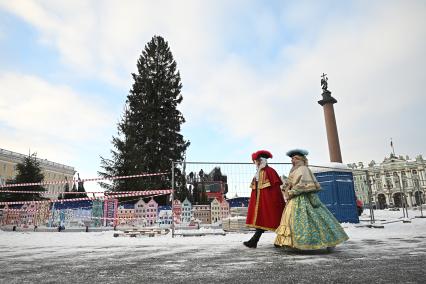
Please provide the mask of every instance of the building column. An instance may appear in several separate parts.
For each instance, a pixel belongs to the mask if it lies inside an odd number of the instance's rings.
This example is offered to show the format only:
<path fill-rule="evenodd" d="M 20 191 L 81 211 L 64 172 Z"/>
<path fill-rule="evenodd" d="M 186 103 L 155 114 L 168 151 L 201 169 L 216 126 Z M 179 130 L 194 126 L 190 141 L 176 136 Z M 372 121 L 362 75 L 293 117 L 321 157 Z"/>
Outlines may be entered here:
<path fill-rule="evenodd" d="M 420 178 L 419 185 L 423 187 L 426 185 L 426 179 L 424 169 L 420 169 L 422 170 L 418 170 L 419 176 Z"/>
<path fill-rule="evenodd" d="M 413 192 L 407 192 L 408 203 L 408 207 L 413 207 Z"/>

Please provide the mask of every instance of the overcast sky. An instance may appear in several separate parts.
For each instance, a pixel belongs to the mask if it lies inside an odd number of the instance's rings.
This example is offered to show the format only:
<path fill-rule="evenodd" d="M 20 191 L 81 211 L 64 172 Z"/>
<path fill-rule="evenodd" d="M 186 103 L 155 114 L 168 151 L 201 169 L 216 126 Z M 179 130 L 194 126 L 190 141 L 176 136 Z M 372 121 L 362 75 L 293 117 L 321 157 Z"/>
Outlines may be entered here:
<path fill-rule="evenodd" d="M 328 73 L 330 91 L 339 102 L 334 105 L 344 163 L 380 161 L 391 152 L 390 141 L 392 136 L 397 154 L 413 156 L 426 153 L 426 96 L 424 91 L 426 79 L 426 1 L 119 1 L 4 1 L 0 2 L 0 147 L 21 153 L 38 152 L 38 157 L 73 166 L 84 177 L 94 177 L 99 169 L 100 155 L 108 157 L 127 95 L 132 83 L 131 73 L 136 71 L 136 62 L 147 42 L 155 35 L 162 35 L 168 42 L 181 74 L 184 100 L 180 108 L 186 120 L 183 130 L 184 137 L 191 142 L 187 155 L 189 161 L 222 161 L 249 162 L 251 153 L 261 148 L 271 150 L 275 162 L 288 162 L 285 151 L 295 147 L 308 148 L 311 164 L 321 164 L 329 161 L 323 110 L 317 101 L 321 99 L 320 74 Z"/>

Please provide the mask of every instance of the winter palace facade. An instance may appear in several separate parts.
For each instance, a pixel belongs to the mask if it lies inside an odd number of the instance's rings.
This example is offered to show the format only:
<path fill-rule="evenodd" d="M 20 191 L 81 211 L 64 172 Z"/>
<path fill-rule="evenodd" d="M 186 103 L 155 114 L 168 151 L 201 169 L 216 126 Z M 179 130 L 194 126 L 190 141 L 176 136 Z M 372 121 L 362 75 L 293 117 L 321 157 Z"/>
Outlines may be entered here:
<path fill-rule="evenodd" d="M 425 203 L 426 181 L 426 160 L 420 155 L 411 160 L 409 157 L 397 156 L 392 154 L 388 157 L 386 157 L 382 163 L 378 164 L 372 160 L 366 167 L 361 161 L 357 164 L 350 164 L 348 165 L 353 171 L 355 189 L 358 199 L 361 199 L 365 204 L 369 204 L 369 187 L 367 181 L 367 174 L 370 181 L 371 191 L 370 193 L 372 204 L 376 209 L 382 209 L 392 207 L 403 207 L 404 198 L 408 207 L 418 206 Z"/>

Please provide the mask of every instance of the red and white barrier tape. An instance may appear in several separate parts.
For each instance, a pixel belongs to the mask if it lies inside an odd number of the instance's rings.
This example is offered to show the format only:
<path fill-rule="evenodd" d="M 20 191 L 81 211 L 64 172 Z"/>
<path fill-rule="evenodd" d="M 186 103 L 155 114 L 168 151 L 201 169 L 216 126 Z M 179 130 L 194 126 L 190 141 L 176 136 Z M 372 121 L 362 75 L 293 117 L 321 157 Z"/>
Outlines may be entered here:
<path fill-rule="evenodd" d="M 0 208 L 0 211 L 9 212 L 13 213 L 14 212 L 26 212 L 30 213 L 37 212 L 47 212 L 51 210 L 51 208 L 47 207 L 36 207 L 34 208 L 21 209 L 5 208 Z M 89 208 L 93 208 L 91 206 L 89 207 L 84 207 L 68 208 L 64 210 L 69 210 L 84 209 L 89 210 Z M 151 195 L 148 197 L 154 197 L 164 195 L 166 194 L 160 193 L 162 194 L 157 194 Z M 70 200 L 68 199 L 66 200 L 61 200 L 56 203 L 61 203 L 64 201 Z M 116 192 L 119 193 L 131 193 L 129 192 Z M 126 203 L 124 202 L 119 202 L 118 206 L 120 206 L 120 203 Z M 27 204 L 29 204 L 27 202 L 33 202 L 31 201 L 26 201 Z M 57 210 L 63 210 L 61 209 L 54 209 Z M 49 202 L 47 201 L 42 201 L 45 202 Z M 160 190 L 158 191 L 162 191 L 164 190 Z M 98 199 L 97 197 L 95 200 Z"/>
<path fill-rule="evenodd" d="M 10 190 L 0 190 L 0 193 L 7 193 L 32 194 L 80 194 L 84 193 L 89 194 L 97 194 L 106 193 L 104 192 L 62 192 L 44 191 L 28 191 Z"/>
<path fill-rule="evenodd" d="M 132 193 L 137 191 L 116 192 L 105 191 L 93 192 L 63 192 L 43 191 L 29 191 L 9 190 L 0 190 L 0 193 L 14 193 L 33 194 L 43 194 L 47 195 L 56 194 L 68 194 L 72 195 L 85 194 L 103 194 L 107 196 L 114 196 L 117 194 Z"/>
<path fill-rule="evenodd" d="M 147 218 L 141 217 L 97 217 L 81 215 L 75 215 L 71 216 L 74 218 L 85 219 L 90 219 L 109 220 L 147 220 Z M 8 213 L 19 212 L 29 212 L 21 209 L 10 209 L 8 210 L 3 210 L 3 211 L 7 211 Z M 0 208 L 0 210 L 1 212 L 2 210 Z"/>
<path fill-rule="evenodd" d="M 36 209 L 0 209 L 0 211 L 9 212 L 9 213 L 18 212 L 26 212 L 31 213 L 40 211 L 42 210 Z"/>
<path fill-rule="evenodd" d="M 159 195 L 166 195 L 172 193 L 173 189 L 165 189 L 161 190 L 157 190 L 137 191 L 130 192 L 123 194 L 118 194 L 96 197 L 79 198 L 65 199 L 44 200 L 40 201 L 22 201 L 4 202 L 0 202 L 0 205 L 19 204 L 31 204 L 46 203 L 61 202 L 84 201 L 89 200 L 108 199 L 112 197 L 115 198 L 122 197 L 137 196 L 154 195 L 158 196 Z"/>
<path fill-rule="evenodd" d="M 117 220 L 135 220 L 139 219 L 142 220 L 146 220 L 146 218 L 142 217 L 102 217 L 84 216 L 80 216 L 76 215 L 78 216 L 73 216 L 74 218 L 89 219 L 94 219 Z"/>
<path fill-rule="evenodd" d="M 27 186 L 44 185 L 63 184 L 70 183 L 74 183 L 91 181 L 110 180 L 125 179 L 141 177 L 154 176 L 165 175 L 169 173 L 170 172 L 163 172 L 161 173 L 145 173 L 134 175 L 121 176 L 117 176 L 106 178 L 102 177 L 85 179 L 79 179 L 81 180 L 76 179 L 70 180 L 71 181 L 65 180 L 47 181 L 34 183 L 30 183 L 10 184 L 0 185 L 0 188 L 5 188 L 16 187 Z"/>

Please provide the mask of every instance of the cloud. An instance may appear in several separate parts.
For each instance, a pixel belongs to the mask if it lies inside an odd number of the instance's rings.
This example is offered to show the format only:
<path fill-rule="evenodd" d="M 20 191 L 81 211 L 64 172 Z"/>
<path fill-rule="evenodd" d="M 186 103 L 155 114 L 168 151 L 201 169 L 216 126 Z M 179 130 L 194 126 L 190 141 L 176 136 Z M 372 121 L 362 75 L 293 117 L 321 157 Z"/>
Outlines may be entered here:
<path fill-rule="evenodd" d="M 168 40 L 182 75 L 184 98 L 182 110 L 188 121 L 198 121 L 219 129 L 223 137 L 244 140 L 255 147 L 270 148 L 283 154 L 289 147 L 302 146 L 310 149 L 315 161 L 328 161 L 328 152 L 322 110 L 316 101 L 320 99 L 320 74 L 328 72 L 330 89 L 339 102 L 335 107 L 344 160 L 349 162 L 374 158 L 378 160 L 389 152 L 386 148 L 387 140 L 398 132 L 402 151 L 425 151 L 421 143 L 426 137 L 420 132 L 425 115 L 417 114 L 414 122 L 412 113 L 425 103 L 422 84 L 425 80 L 426 50 L 426 4 L 422 1 L 391 1 L 370 3 L 354 1 L 313 3 L 309 1 L 275 3 L 268 6 L 260 2 L 235 1 L 189 2 L 105 1 L 100 5 L 85 1 L 60 2 L 56 1 L 4 1 L 1 5 L 8 11 L 17 15 L 38 29 L 40 33 L 40 42 L 55 47 L 64 63 L 83 77 L 97 77 L 108 83 L 128 89 L 131 83 L 129 73 L 135 71 L 135 63 L 144 45 L 155 34 L 163 35 Z"/>
<path fill-rule="evenodd" d="M 193 105 L 187 109 L 194 109 L 196 104 L 200 113 L 209 114 L 209 119 L 224 126 L 224 135 L 246 136 L 257 146 L 266 145 L 284 154 L 287 148 L 301 145 L 310 149 L 315 161 L 328 161 L 328 150 L 322 111 L 316 101 L 320 99 L 320 73 L 328 72 L 330 89 L 339 102 L 335 107 L 344 161 L 353 161 L 382 158 L 389 153 L 388 140 L 397 133 L 401 143 L 401 151 L 412 155 L 422 153 L 424 147 L 421 142 L 425 140 L 426 136 L 418 130 L 423 126 L 413 119 L 410 109 L 426 102 L 421 82 L 426 79 L 424 74 L 426 38 L 425 4 L 411 1 L 409 5 L 399 2 L 388 2 L 385 7 L 379 4 L 357 7 L 356 11 L 369 11 L 350 14 L 345 18 L 338 16 L 321 22 L 327 15 L 317 14 L 310 21 L 317 22 L 316 31 L 318 35 L 304 37 L 290 45 L 283 45 L 281 54 L 274 64 L 268 65 L 273 72 L 265 72 L 246 63 L 245 58 L 238 57 L 223 61 L 212 73 L 216 74 L 203 80 L 200 75 L 197 81 L 201 83 L 197 90 L 203 96 L 197 99 L 195 94 L 191 97 Z M 284 11 L 288 14 L 302 13 L 297 6 L 293 11 Z M 293 25 L 299 20 L 293 19 Z M 271 10 L 270 17 L 275 17 Z"/>
<path fill-rule="evenodd" d="M 85 148 L 91 148 L 90 144 L 98 142 L 105 136 L 105 130 L 114 123 L 109 115 L 105 112 L 105 108 L 98 102 L 94 104 L 87 95 L 84 97 L 66 86 L 51 84 L 37 77 L 27 75 L 11 73 L 0 73 L 0 130 L 2 134 L 2 147 L 19 152 L 26 153 L 29 149 L 41 153 L 45 158 L 49 158 L 54 160 L 75 161 L 79 151 Z"/>
<path fill-rule="evenodd" d="M 203 23 L 208 17 L 209 8 L 202 5 L 195 0 L 184 4 L 173 1 L 163 2 L 139 1 L 106 1 L 101 5 L 97 5 L 92 2 L 82 1 L 61 2 L 48 0 L 44 1 L 29 0 L 29 1 L 0 2 L 0 7 L 16 15 L 37 29 L 40 33 L 40 43 L 55 47 L 58 51 L 64 64 L 75 70 L 78 70 L 82 77 L 87 76 L 98 77 L 112 84 L 128 87 L 131 70 L 135 70 L 136 61 L 145 45 L 155 34 L 163 35 L 171 42 L 177 54 L 184 50 L 180 59 L 185 62 L 186 58 L 209 53 L 208 46 L 212 47 L 209 30 Z"/>

